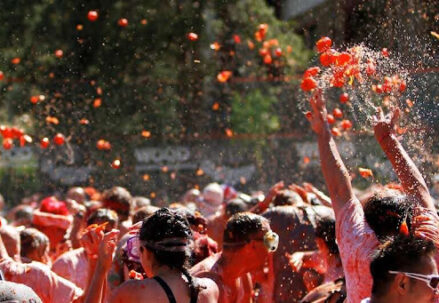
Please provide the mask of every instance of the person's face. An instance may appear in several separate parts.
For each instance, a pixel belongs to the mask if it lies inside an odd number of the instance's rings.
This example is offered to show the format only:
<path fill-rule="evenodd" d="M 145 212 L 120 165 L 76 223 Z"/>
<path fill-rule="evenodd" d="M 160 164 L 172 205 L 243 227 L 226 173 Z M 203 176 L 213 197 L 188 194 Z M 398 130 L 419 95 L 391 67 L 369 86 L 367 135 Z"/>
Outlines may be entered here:
<path fill-rule="evenodd" d="M 264 243 L 263 237 L 267 232 L 271 231 L 268 221 L 263 221 L 263 227 L 261 233 L 257 236 L 247 244 L 246 244 L 244 249 L 245 251 L 245 256 L 243 256 L 252 269 L 249 270 L 258 270 L 264 267 L 268 256 L 270 253 Z"/>
<path fill-rule="evenodd" d="M 401 303 L 417 302 L 418 303 L 433 303 L 437 297 L 438 291 L 433 290 L 426 282 L 410 278 L 404 277 L 407 279 L 406 284 L 408 287 L 406 292 Z M 438 273 L 436 263 L 432 257 L 424 257 L 419 260 L 419 270 L 415 272 L 426 275 L 432 274 L 437 275 Z"/>

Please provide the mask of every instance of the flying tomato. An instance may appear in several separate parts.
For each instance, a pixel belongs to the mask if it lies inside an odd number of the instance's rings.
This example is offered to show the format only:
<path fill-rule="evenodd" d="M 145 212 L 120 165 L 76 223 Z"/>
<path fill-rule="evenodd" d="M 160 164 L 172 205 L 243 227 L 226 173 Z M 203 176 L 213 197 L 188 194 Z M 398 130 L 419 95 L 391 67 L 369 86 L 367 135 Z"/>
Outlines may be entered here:
<path fill-rule="evenodd" d="M 341 94 L 339 99 L 342 104 L 343 102 L 343 104 L 348 102 L 349 100 L 349 95 L 346 93 L 342 93 L 344 94 Z"/>
<path fill-rule="evenodd" d="M 54 136 L 53 140 L 56 145 L 63 145 L 65 142 L 65 138 L 63 134 L 59 133 L 58 133 Z"/>
<path fill-rule="evenodd" d="M 89 21 L 93 22 L 97 20 L 98 18 L 98 12 L 94 10 L 92 10 L 88 12 L 87 17 Z"/>
<path fill-rule="evenodd" d="M 328 37 L 323 37 L 317 41 L 316 44 L 317 49 L 319 53 L 323 53 L 330 49 L 332 45 L 332 40 Z"/>
<path fill-rule="evenodd" d="M 124 27 L 128 26 L 128 20 L 126 18 L 122 18 L 118 20 L 118 24 L 120 27 Z"/>
<path fill-rule="evenodd" d="M 197 41 L 198 39 L 198 35 L 195 33 L 191 32 L 187 34 L 187 39 L 191 41 Z"/>
<path fill-rule="evenodd" d="M 50 140 L 46 137 L 45 137 L 41 139 L 40 142 L 40 146 L 42 149 L 46 149 L 50 144 Z"/>
<path fill-rule="evenodd" d="M 304 91 L 310 91 L 316 88 L 317 86 L 317 82 L 312 77 L 308 77 L 308 78 L 303 79 L 301 85 L 301 89 Z"/>

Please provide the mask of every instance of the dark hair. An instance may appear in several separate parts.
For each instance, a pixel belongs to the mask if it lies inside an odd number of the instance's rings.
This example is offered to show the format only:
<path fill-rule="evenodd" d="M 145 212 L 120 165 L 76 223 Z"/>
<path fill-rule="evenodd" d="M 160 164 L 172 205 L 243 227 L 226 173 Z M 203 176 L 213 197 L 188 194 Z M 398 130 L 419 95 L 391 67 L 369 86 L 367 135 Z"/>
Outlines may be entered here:
<path fill-rule="evenodd" d="M 49 245 L 49 238 L 43 233 L 33 228 L 26 228 L 20 232 L 20 240 L 21 246 L 20 255 L 23 257 L 27 257 L 34 251 L 43 248 L 47 248 Z"/>
<path fill-rule="evenodd" d="M 300 196 L 300 195 L 295 192 L 291 190 L 282 190 L 274 197 L 273 204 L 276 206 L 289 205 L 293 205 L 293 206 L 298 204 L 303 203 L 303 199 Z"/>
<path fill-rule="evenodd" d="M 425 256 L 433 256 L 436 250 L 433 242 L 424 240 L 419 238 L 409 237 L 401 235 L 384 243 L 375 254 L 370 265 L 370 270 L 373 280 L 372 294 L 380 296 L 386 293 L 395 276 L 387 272 L 391 270 L 396 271 L 416 272 L 419 265 L 419 259 Z"/>
<path fill-rule="evenodd" d="M 261 232 L 263 228 L 263 221 L 266 221 L 267 219 L 261 216 L 251 213 L 245 212 L 247 213 L 240 213 L 236 214 L 229 219 L 226 225 L 226 228 L 224 232 L 224 243 L 234 244 L 247 243 L 252 240 L 253 236 Z"/>
<path fill-rule="evenodd" d="M 188 246 L 184 251 L 171 251 L 158 248 L 154 244 L 166 239 L 175 238 L 182 238 L 188 240 L 192 240 L 192 233 L 186 218 L 178 213 L 167 208 L 161 208 L 144 220 L 139 233 L 139 238 L 143 246 L 147 249 L 152 252 L 157 262 L 162 265 L 166 265 L 171 268 L 179 270 L 185 275 L 188 280 L 191 294 L 191 298 L 198 296 L 199 287 L 195 283 L 188 271 L 189 265 L 189 259 L 191 255 L 191 252 Z"/>
<path fill-rule="evenodd" d="M 377 236 L 380 241 L 385 241 L 390 236 L 395 236 L 398 234 L 400 227 L 405 219 L 407 223 L 410 226 L 413 203 L 408 203 L 406 197 L 402 195 L 381 197 L 377 195 L 374 195 L 366 201 L 364 208 L 365 217 L 367 222 Z"/>
<path fill-rule="evenodd" d="M 227 217 L 230 217 L 236 214 L 237 213 L 244 212 L 248 210 L 247 204 L 243 200 L 239 198 L 237 198 L 230 200 L 226 205 L 225 212 Z"/>
<path fill-rule="evenodd" d="M 316 215 L 316 228 L 315 230 L 316 238 L 319 238 L 323 240 L 328 248 L 330 253 L 337 255 L 339 254 L 338 246 L 336 242 L 336 234 L 335 230 L 336 226 L 335 218 L 331 216 L 321 217 Z"/>
<path fill-rule="evenodd" d="M 117 212 L 122 222 L 129 216 L 131 208 L 132 201 L 132 197 L 128 190 L 122 187 L 117 186 L 104 191 L 103 195 L 102 200 L 104 207 L 109 208 Z"/>
<path fill-rule="evenodd" d="M 87 221 L 87 225 L 96 224 L 101 224 L 107 222 L 115 228 L 117 227 L 118 223 L 118 216 L 116 212 L 110 209 L 102 208 L 95 210 L 88 218 Z"/>

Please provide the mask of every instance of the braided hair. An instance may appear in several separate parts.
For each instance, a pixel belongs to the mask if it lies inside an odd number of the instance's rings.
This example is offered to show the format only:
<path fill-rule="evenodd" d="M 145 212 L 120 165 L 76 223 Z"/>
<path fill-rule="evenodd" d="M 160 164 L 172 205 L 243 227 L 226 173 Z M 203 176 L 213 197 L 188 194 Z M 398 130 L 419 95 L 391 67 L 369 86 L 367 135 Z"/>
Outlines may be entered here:
<path fill-rule="evenodd" d="M 152 215 L 143 221 L 139 234 L 139 239 L 142 245 L 147 249 L 152 252 L 157 262 L 162 265 L 181 271 L 188 281 L 191 299 L 198 297 L 199 287 L 195 282 L 193 278 L 188 271 L 189 265 L 189 261 L 191 254 L 191 249 L 188 244 L 192 239 L 192 234 L 189 223 L 185 217 L 167 208 L 161 208 Z M 173 242 L 172 239 L 179 239 L 180 242 L 176 241 Z"/>

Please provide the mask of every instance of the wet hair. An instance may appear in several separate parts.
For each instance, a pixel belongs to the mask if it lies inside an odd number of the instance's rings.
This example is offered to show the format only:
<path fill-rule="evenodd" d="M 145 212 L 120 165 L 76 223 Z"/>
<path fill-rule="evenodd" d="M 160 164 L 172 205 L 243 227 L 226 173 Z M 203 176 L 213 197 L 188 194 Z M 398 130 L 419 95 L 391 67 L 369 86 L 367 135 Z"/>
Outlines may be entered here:
<path fill-rule="evenodd" d="M 376 194 L 368 199 L 365 204 L 364 209 L 365 217 L 367 222 L 374 232 L 380 241 L 385 241 L 390 236 L 398 235 L 401 224 L 405 219 L 410 228 L 411 217 L 413 204 L 408 202 L 405 195 L 389 196 L 381 197 Z"/>
<path fill-rule="evenodd" d="M 230 200 L 226 205 L 225 212 L 227 217 L 230 217 L 238 213 L 247 211 L 248 209 L 247 205 L 243 200 L 239 198 L 237 198 Z"/>
<path fill-rule="evenodd" d="M 303 200 L 300 196 L 300 195 L 295 192 L 291 190 L 282 190 L 273 198 L 273 203 L 275 206 L 290 205 L 295 206 L 293 205 L 302 204 Z"/>
<path fill-rule="evenodd" d="M 142 221 L 151 215 L 160 208 L 154 206 L 148 205 L 150 206 L 146 206 L 139 209 L 133 214 L 133 219 L 132 217 L 133 224 L 135 224 Z"/>
<path fill-rule="evenodd" d="M 116 212 L 110 209 L 102 208 L 95 210 L 88 218 L 87 221 L 87 225 L 96 224 L 101 224 L 107 222 L 114 228 L 116 228 L 118 224 L 118 216 Z"/>
<path fill-rule="evenodd" d="M 373 257 L 370 266 L 370 270 L 373 280 L 372 294 L 379 296 L 386 294 L 395 277 L 396 276 L 387 272 L 391 270 L 396 271 L 417 272 L 420 265 L 419 258 L 426 257 L 430 257 L 434 256 L 436 250 L 433 242 L 413 237 L 407 237 L 402 235 L 383 243 Z"/>
<path fill-rule="evenodd" d="M 122 221 L 126 220 L 130 214 L 132 201 L 132 197 L 128 190 L 122 187 L 116 186 L 104 191 L 102 198 L 102 200 L 104 207 L 109 208 L 117 212 L 121 220 Z"/>
<path fill-rule="evenodd" d="M 315 230 L 316 238 L 319 238 L 323 240 L 328 248 L 330 253 L 335 255 L 339 254 L 338 246 L 336 242 L 336 232 L 335 230 L 336 226 L 336 222 L 334 217 L 330 216 L 322 217 L 316 216 L 316 226 Z"/>
<path fill-rule="evenodd" d="M 167 208 L 161 208 L 144 220 L 139 233 L 139 238 L 142 244 L 142 246 L 152 252 L 157 262 L 162 265 L 165 265 L 171 268 L 179 270 L 184 274 L 188 281 L 191 295 L 191 299 L 198 296 L 199 288 L 188 271 L 189 265 L 189 259 L 191 255 L 191 251 L 188 244 L 184 250 L 167 250 L 165 244 L 159 246 L 155 244 L 171 238 L 180 238 L 188 241 L 192 240 L 192 232 L 190 228 L 189 223 L 184 216 Z"/>
<path fill-rule="evenodd" d="M 251 213 L 240 213 L 236 214 L 229 219 L 226 225 L 226 228 L 224 232 L 224 243 L 234 244 L 247 243 L 251 241 L 255 236 L 263 231 L 263 222 L 268 220 L 261 216 Z"/>
<path fill-rule="evenodd" d="M 28 257 L 33 251 L 40 250 L 45 251 L 49 246 L 49 238 L 43 233 L 33 228 L 26 228 L 20 232 L 20 238 L 21 246 L 20 255 L 23 257 Z"/>

